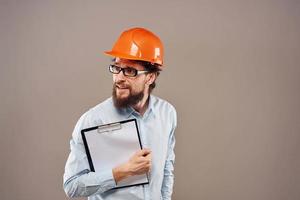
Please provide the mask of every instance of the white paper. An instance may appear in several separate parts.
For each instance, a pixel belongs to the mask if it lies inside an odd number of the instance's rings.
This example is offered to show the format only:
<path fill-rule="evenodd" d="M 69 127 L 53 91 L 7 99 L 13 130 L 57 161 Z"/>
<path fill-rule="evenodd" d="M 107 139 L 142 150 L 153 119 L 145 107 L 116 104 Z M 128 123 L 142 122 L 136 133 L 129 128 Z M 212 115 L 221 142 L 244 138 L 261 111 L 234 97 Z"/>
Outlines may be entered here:
<path fill-rule="evenodd" d="M 94 168 L 96 172 L 100 172 L 104 170 L 111 169 L 115 167 L 128 161 L 133 154 L 137 151 L 141 149 L 140 145 L 137 131 L 135 121 L 131 121 L 120 124 L 121 128 L 117 130 L 99 133 L 97 129 L 85 132 L 85 136 L 89 149 L 90 154 Z M 148 183 L 147 174 L 143 174 L 141 175 L 132 176 L 119 182 L 117 187 L 120 187 L 144 183 Z"/>

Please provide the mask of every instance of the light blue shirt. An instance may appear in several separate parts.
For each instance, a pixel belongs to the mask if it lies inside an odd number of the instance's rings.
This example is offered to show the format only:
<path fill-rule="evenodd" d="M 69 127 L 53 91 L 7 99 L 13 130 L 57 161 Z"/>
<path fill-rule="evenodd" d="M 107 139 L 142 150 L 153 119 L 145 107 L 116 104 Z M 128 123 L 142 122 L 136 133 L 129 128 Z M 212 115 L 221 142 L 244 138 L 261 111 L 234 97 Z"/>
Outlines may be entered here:
<path fill-rule="evenodd" d="M 150 95 L 149 104 L 147 109 L 143 116 L 131 108 L 121 109 L 116 109 L 111 98 L 108 99 L 91 109 L 81 116 L 74 129 L 70 143 L 71 152 L 66 163 L 64 177 L 64 189 L 68 197 L 88 197 L 89 200 L 136 200 L 141 199 L 148 200 L 171 199 L 173 187 L 174 177 L 173 173 L 175 156 L 174 151 L 175 141 L 174 132 L 177 125 L 176 109 L 169 103 L 157 97 Z M 152 152 L 152 164 L 149 176 L 149 184 L 111 190 L 116 184 L 112 173 L 112 169 L 106 171 L 96 172 L 91 172 L 86 154 L 81 135 L 81 130 L 87 128 L 100 125 L 124 120 L 136 118 L 140 133 L 140 137 L 143 148 L 149 148 Z"/>

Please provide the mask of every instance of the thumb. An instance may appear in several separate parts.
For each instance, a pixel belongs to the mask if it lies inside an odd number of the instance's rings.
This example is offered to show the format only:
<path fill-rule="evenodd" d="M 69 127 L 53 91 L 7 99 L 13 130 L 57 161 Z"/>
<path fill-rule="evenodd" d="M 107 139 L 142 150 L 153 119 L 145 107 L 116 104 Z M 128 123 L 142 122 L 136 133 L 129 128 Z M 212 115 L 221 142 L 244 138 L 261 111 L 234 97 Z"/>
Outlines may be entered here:
<path fill-rule="evenodd" d="M 146 148 L 144 149 L 143 149 L 137 152 L 137 155 L 140 156 L 145 156 L 151 153 L 151 150 Z"/>

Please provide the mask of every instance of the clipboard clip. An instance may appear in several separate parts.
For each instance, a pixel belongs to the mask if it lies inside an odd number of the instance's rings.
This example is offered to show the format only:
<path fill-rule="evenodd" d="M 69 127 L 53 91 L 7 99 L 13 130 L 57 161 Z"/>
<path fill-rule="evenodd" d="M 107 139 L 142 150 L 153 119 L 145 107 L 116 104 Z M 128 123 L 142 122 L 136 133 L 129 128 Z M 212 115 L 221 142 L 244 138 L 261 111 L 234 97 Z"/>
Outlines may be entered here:
<path fill-rule="evenodd" d="M 102 125 L 104 126 L 99 126 L 97 130 L 99 134 L 100 133 L 111 132 L 116 130 L 120 130 L 121 128 L 121 123 L 112 123 L 114 124 Z"/>

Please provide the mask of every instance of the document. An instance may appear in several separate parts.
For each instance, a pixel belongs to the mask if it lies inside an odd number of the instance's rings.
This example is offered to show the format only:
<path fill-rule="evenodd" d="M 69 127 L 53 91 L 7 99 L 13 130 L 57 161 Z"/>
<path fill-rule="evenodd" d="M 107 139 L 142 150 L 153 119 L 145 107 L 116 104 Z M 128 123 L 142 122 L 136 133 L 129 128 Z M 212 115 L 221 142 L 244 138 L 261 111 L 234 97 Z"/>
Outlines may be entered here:
<path fill-rule="evenodd" d="M 85 129 L 81 131 L 82 137 L 87 155 L 91 171 L 98 172 L 105 170 L 110 170 L 119 165 L 124 163 L 128 161 L 133 154 L 137 151 L 142 149 L 139 132 L 137 124 L 136 119 L 127 120 L 98 126 Z M 131 177 L 124 179 L 118 183 L 115 189 L 120 188 L 127 187 L 149 183 L 148 174 L 143 174 L 141 175 L 131 176 Z"/>

